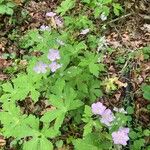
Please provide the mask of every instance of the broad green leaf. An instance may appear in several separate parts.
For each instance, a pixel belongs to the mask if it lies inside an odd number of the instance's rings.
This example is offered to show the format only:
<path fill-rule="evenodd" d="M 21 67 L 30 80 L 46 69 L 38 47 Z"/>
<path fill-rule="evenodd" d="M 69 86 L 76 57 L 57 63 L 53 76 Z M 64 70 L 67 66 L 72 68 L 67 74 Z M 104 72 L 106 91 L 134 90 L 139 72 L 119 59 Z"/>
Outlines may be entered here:
<path fill-rule="evenodd" d="M 62 112 L 56 119 L 54 126 L 54 130 L 57 130 L 55 131 L 59 130 L 59 129 L 61 126 L 63 122 L 65 117 L 65 113 Z"/>
<path fill-rule="evenodd" d="M 92 132 L 93 124 L 92 122 L 88 122 L 84 127 L 83 137 L 84 136 L 85 136 Z"/>
<path fill-rule="evenodd" d="M 73 110 L 78 108 L 84 105 L 84 103 L 80 100 L 73 100 L 71 103 L 70 108 L 69 106 L 68 110 Z"/>
<path fill-rule="evenodd" d="M 51 94 L 49 97 L 50 104 L 57 108 L 60 108 L 60 110 L 63 106 L 64 108 L 63 97 L 59 97 L 61 96 Z"/>
<path fill-rule="evenodd" d="M 97 77 L 98 77 L 100 68 L 99 68 L 98 64 L 90 63 L 89 65 L 89 69 L 91 73 Z"/>
<path fill-rule="evenodd" d="M 47 112 L 42 116 L 40 120 L 43 122 L 50 122 L 57 118 L 58 116 L 62 114 L 62 111 L 58 109 L 55 109 L 51 110 Z"/>
<path fill-rule="evenodd" d="M 122 8 L 120 4 L 118 3 L 113 3 L 113 10 L 115 15 L 118 16 L 119 16 L 119 15 L 122 10 Z"/>
<path fill-rule="evenodd" d="M 34 89 L 35 88 L 31 89 L 31 95 L 30 95 L 33 101 L 34 99 L 34 102 L 37 102 L 40 95 L 40 93 L 36 90 Z"/>
<path fill-rule="evenodd" d="M 51 142 L 44 137 L 38 138 L 39 137 L 35 138 L 34 138 L 28 141 L 23 144 L 23 150 L 53 150 L 53 146 Z"/>
<path fill-rule="evenodd" d="M 142 88 L 143 93 L 143 97 L 148 100 L 150 100 L 150 85 L 143 85 Z"/>
<path fill-rule="evenodd" d="M 3 84 L 2 87 L 4 91 L 5 92 L 9 92 L 13 91 L 13 88 L 11 83 L 7 82 L 8 83 Z"/>
<path fill-rule="evenodd" d="M 62 2 L 59 7 L 58 6 L 56 11 L 58 12 L 56 13 L 61 13 L 59 14 L 64 15 L 68 10 L 72 9 L 75 5 L 75 0 L 66 0 L 62 1 Z"/>

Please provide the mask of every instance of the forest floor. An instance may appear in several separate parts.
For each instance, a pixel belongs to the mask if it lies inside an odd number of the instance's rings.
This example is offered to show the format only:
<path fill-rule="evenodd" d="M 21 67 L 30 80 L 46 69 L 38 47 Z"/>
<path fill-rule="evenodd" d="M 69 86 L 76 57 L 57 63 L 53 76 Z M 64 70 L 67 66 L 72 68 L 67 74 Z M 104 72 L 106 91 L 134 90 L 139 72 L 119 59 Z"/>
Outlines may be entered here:
<path fill-rule="evenodd" d="M 143 84 L 150 84 L 150 63 L 149 59 L 144 60 L 144 54 L 140 51 L 150 51 L 150 17 L 149 19 L 150 11 L 150 6 L 148 2 L 142 1 L 137 3 L 133 0 L 134 1 L 124 1 L 123 4 L 125 8 L 125 15 L 109 20 L 105 22 L 106 28 L 102 33 L 106 40 L 108 49 L 111 48 L 109 52 L 105 54 L 104 61 L 107 67 L 108 71 L 104 78 L 105 81 L 108 77 L 115 81 L 119 89 L 111 95 L 106 95 L 101 99 L 107 106 L 112 107 L 119 107 L 123 104 L 127 103 L 131 106 L 134 106 L 134 114 L 131 113 L 135 119 L 138 124 L 145 128 L 150 122 L 150 111 L 146 108 L 150 107 L 150 101 L 144 99 L 140 91 Z M 23 49 L 21 49 L 18 42 L 21 36 L 25 34 L 27 30 L 31 29 L 38 28 L 43 24 L 47 23 L 45 19 L 45 12 L 54 10 L 59 3 L 59 2 L 55 0 L 50 1 L 45 0 L 39 2 L 31 1 L 25 4 L 20 1 L 15 0 L 19 7 L 15 12 L 13 17 L 11 19 L 7 16 L 0 16 L 0 79 L 0 83 L 3 83 L 10 79 L 21 69 L 27 64 L 26 60 L 21 58 L 25 55 L 29 54 Z M 27 110 L 34 109 L 24 103 L 23 107 L 27 109 Z M 132 58 L 132 53 L 137 51 L 136 55 Z M 21 13 L 25 14 L 23 19 Z M 30 55 L 36 55 L 35 53 Z M 28 100 L 27 104 L 30 103 Z M 28 13 L 26 16 L 26 11 Z"/>

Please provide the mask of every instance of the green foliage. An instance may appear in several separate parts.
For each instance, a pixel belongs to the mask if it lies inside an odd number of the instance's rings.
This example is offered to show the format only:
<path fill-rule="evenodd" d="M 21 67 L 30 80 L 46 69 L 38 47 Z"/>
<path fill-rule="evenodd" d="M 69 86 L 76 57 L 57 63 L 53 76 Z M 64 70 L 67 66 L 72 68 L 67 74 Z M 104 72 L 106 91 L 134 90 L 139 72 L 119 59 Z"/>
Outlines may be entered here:
<path fill-rule="evenodd" d="M 38 96 L 39 98 L 40 94 L 36 89 L 40 87 L 40 83 L 35 83 L 40 80 L 41 77 L 40 76 L 36 76 L 32 77 L 29 75 L 23 74 L 19 74 L 16 78 L 12 80 L 12 84 L 9 82 L 2 85 L 3 90 L 5 93 L 1 98 L 1 100 L 6 101 L 4 100 L 11 99 L 12 101 L 19 100 L 24 100 L 28 95 L 29 94 L 30 94 L 29 96 L 36 102 L 37 100 L 38 102 Z"/>
<path fill-rule="evenodd" d="M 117 16 L 121 15 L 120 14 L 123 10 L 120 4 L 115 2 L 116 1 L 110 0 L 82 0 L 82 2 L 89 6 L 93 11 L 94 17 L 96 18 L 100 17 L 101 14 L 104 14 L 105 16 L 109 16 L 109 15 L 111 12 L 111 6 L 113 6 L 113 8 L 112 12 Z"/>
<path fill-rule="evenodd" d="M 15 5 L 12 1 L 8 0 L 0 0 L 0 14 L 4 15 L 2 14 L 12 15 L 13 14 L 13 10 L 15 6 Z"/>
<path fill-rule="evenodd" d="M 111 15 L 110 17 L 119 16 L 123 10 L 121 6 L 117 1 L 111 0 L 82 0 L 78 2 L 75 0 L 63 0 L 60 5 L 56 8 L 57 16 L 61 16 L 63 20 L 64 26 L 63 28 L 53 28 L 51 21 L 56 17 L 50 17 L 47 19 L 50 30 L 46 30 L 34 29 L 30 30 L 20 39 L 19 43 L 20 49 L 29 52 L 29 55 L 22 58 L 27 60 L 27 67 L 17 73 L 16 65 L 10 72 L 11 74 L 13 69 L 15 73 L 10 80 L 2 84 L 0 88 L 0 96 L 1 110 L 0 114 L 1 128 L 1 134 L 6 138 L 10 139 L 13 146 L 17 144 L 19 149 L 28 150 L 49 150 L 65 148 L 67 149 L 65 144 L 73 146 L 77 150 L 107 150 L 122 149 L 113 143 L 112 133 L 121 127 L 130 126 L 130 142 L 128 146 L 131 150 L 139 150 L 145 148 L 146 143 L 145 136 L 147 139 L 150 135 L 149 129 L 136 128 L 132 129 L 132 117 L 134 110 L 132 106 L 127 106 L 127 114 L 119 112 L 112 111 L 116 118 L 111 123 L 111 128 L 100 122 L 101 115 L 95 115 L 92 113 L 91 104 L 99 100 L 103 95 L 103 89 L 108 96 L 113 92 L 116 92 L 119 86 L 117 77 L 108 76 L 108 78 L 104 78 L 107 72 L 107 67 L 102 59 L 108 54 L 102 47 L 105 43 L 105 38 L 99 36 L 100 29 L 95 24 L 98 20 L 103 15 L 107 18 Z M 48 65 L 46 74 L 36 73 L 33 69 L 39 61 L 49 65 L 51 61 L 47 59 L 49 51 L 49 49 L 58 49 L 60 53 L 60 58 L 56 62 L 62 65 L 57 71 L 51 72 Z M 0 14 L 7 14 L 12 15 L 15 5 L 11 2 L 4 0 L 0 0 Z M 143 85 L 142 87 L 143 97 L 148 100 L 150 100 L 150 85 Z M 32 101 L 33 107 L 31 112 L 26 112 L 21 104 L 26 102 L 28 99 Z M 114 62 L 118 64 L 125 64 L 126 58 L 121 56 Z M 149 53 L 148 49 L 143 49 L 142 52 L 145 58 L 149 59 Z M 16 40 L 16 31 L 8 37 L 12 40 Z M 88 34 L 81 34 L 82 29 L 89 29 Z M 37 52 L 40 55 L 37 57 L 31 55 Z M 108 52 L 110 54 L 114 51 L 108 48 Z M 76 10 L 76 6 L 79 10 L 78 12 L 74 12 L 74 7 Z M 57 40 L 61 40 L 64 44 L 60 44 Z M 44 102 L 44 108 L 39 105 Z M 10 58 L 6 54 L 5 58 Z M 14 58 L 17 56 L 12 56 L 10 57 Z"/>
<path fill-rule="evenodd" d="M 75 0 L 65 0 L 63 1 L 62 1 L 61 5 L 58 7 L 56 11 L 62 15 L 64 15 L 68 10 L 72 9 L 75 5 Z"/>
<path fill-rule="evenodd" d="M 17 108 L 13 102 L 8 102 L 4 104 L 3 105 L 3 110 L 0 114 L 1 121 L 3 125 L 4 126 L 2 130 L 5 137 L 13 137 L 19 139 L 25 138 L 28 137 L 32 137 L 32 139 L 26 142 L 25 143 L 23 147 L 24 150 L 27 150 L 31 148 L 32 146 L 32 149 L 36 150 L 37 148 L 37 146 L 39 150 L 43 150 L 43 146 L 44 146 L 45 150 L 49 150 L 48 149 L 52 150 L 53 148 L 52 144 L 48 139 L 47 141 L 47 136 L 42 133 L 43 132 L 39 130 L 39 119 L 32 115 L 26 116 L 28 115 L 23 115 L 20 110 L 18 106 Z"/>
<path fill-rule="evenodd" d="M 73 142 L 75 149 L 76 150 L 92 150 L 90 149 L 95 150 L 105 150 L 110 149 L 112 148 L 112 144 L 108 139 L 104 138 L 104 135 L 102 136 L 98 133 L 90 133 L 92 134 L 88 134 L 84 139 L 77 139 L 74 141 Z M 105 135 L 106 137 L 107 135 L 107 134 Z"/>
<path fill-rule="evenodd" d="M 150 85 L 143 85 L 142 88 L 143 93 L 143 97 L 148 100 L 150 100 Z"/>

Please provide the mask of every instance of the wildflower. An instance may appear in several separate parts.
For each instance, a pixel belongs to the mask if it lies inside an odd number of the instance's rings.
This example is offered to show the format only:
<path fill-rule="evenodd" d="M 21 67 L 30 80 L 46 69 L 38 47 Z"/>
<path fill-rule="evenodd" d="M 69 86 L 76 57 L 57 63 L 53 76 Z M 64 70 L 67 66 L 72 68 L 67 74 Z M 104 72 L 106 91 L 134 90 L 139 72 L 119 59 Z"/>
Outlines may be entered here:
<path fill-rule="evenodd" d="M 49 26 L 41 25 L 40 28 L 41 31 L 50 30 L 50 27 Z"/>
<path fill-rule="evenodd" d="M 113 111 L 114 109 L 114 111 L 126 114 L 128 113 L 123 109 L 125 108 L 118 108 L 114 107 Z"/>
<path fill-rule="evenodd" d="M 96 102 L 98 103 L 93 103 L 91 107 L 92 107 L 92 110 L 93 114 L 98 115 L 102 115 L 106 108 L 101 102 Z"/>
<path fill-rule="evenodd" d="M 46 15 L 48 17 L 52 17 L 56 16 L 56 13 L 52 12 L 47 12 Z"/>
<path fill-rule="evenodd" d="M 101 50 L 107 47 L 106 39 L 104 35 L 103 37 L 102 37 L 99 39 L 97 51 L 99 52 Z"/>
<path fill-rule="evenodd" d="M 59 51 L 54 49 L 50 49 L 48 55 L 48 59 L 52 61 L 55 61 L 56 59 L 60 59 L 60 55 Z"/>
<path fill-rule="evenodd" d="M 54 72 L 62 66 L 62 65 L 56 63 L 58 62 L 53 62 L 49 65 L 49 69 L 50 68 L 52 72 Z"/>
<path fill-rule="evenodd" d="M 36 73 L 40 74 L 41 73 L 46 73 L 47 69 L 46 71 L 47 65 L 42 62 L 38 62 L 37 64 L 33 69 Z"/>
<path fill-rule="evenodd" d="M 115 118 L 111 110 L 109 109 L 107 109 L 102 113 L 101 118 L 102 116 L 101 121 L 101 122 L 108 126 L 112 125 L 110 124 Z"/>
<path fill-rule="evenodd" d="M 66 44 L 61 40 L 57 39 L 56 42 L 60 45 L 62 46 Z"/>
<path fill-rule="evenodd" d="M 107 19 L 107 17 L 103 12 L 100 17 L 102 21 L 108 20 Z"/>
<path fill-rule="evenodd" d="M 119 128 L 119 130 L 112 133 L 112 137 L 115 145 L 116 144 L 125 145 L 123 146 L 127 145 L 127 141 L 129 140 L 128 134 L 129 132 L 129 128 Z"/>
<path fill-rule="evenodd" d="M 90 30 L 88 28 L 83 30 L 79 33 L 82 35 L 83 35 L 87 34 Z"/>
<path fill-rule="evenodd" d="M 58 27 L 62 28 L 63 26 L 63 21 L 59 18 L 61 17 L 56 16 L 55 18 L 55 22 Z"/>

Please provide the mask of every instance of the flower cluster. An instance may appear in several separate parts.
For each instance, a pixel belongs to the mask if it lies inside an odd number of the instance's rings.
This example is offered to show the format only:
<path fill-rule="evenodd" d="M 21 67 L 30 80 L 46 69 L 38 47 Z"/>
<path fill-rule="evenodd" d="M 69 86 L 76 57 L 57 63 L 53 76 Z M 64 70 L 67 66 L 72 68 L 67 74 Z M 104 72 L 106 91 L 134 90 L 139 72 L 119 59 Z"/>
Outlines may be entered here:
<path fill-rule="evenodd" d="M 54 12 L 47 12 L 45 16 L 49 18 L 54 20 L 54 21 L 57 26 L 57 27 L 62 28 L 63 26 L 63 22 L 61 17 L 60 16 L 56 16 L 58 15 Z M 41 25 L 40 28 L 41 31 L 45 31 L 48 30 L 46 31 L 51 30 L 51 27 L 45 25 Z"/>
<path fill-rule="evenodd" d="M 115 117 L 110 109 L 107 109 L 106 106 L 105 106 L 100 102 L 96 102 L 98 103 L 93 103 L 91 107 L 92 107 L 92 113 L 96 115 L 100 115 L 101 116 L 100 120 L 102 124 L 103 123 L 108 126 L 110 126 L 112 121 L 114 121 Z M 123 128 L 119 128 L 119 130 L 112 133 L 112 138 L 114 142 L 114 144 L 119 144 L 124 146 L 127 145 L 127 141 L 129 140 L 128 132 L 129 134 L 129 128 L 125 128 L 121 127 Z M 115 107 L 114 110 L 117 112 L 125 113 L 126 115 L 126 111 L 122 108 L 119 109 Z"/>
<path fill-rule="evenodd" d="M 119 144 L 124 146 L 127 145 L 127 141 L 129 140 L 128 132 L 129 134 L 129 128 L 119 128 L 119 130 L 112 133 L 112 137 L 114 142 L 114 144 Z"/>
<path fill-rule="evenodd" d="M 46 13 L 46 17 L 48 17 L 53 18 L 57 26 L 61 28 L 63 27 L 63 23 L 62 19 L 58 16 L 57 15 L 55 12 L 48 12 Z"/>
<path fill-rule="evenodd" d="M 115 118 L 111 110 L 106 108 L 101 102 L 96 102 L 98 103 L 93 103 L 91 107 L 92 107 L 92 110 L 93 114 L 98 115 L 100 115 L 101 116 L 100 121 L 106 125 L 109 126 L 111 125 L 111 123 Z"/>
<path fill-rule="evenodd" d="M 51 62 L 52 63 L 48 65 L 42 62 L 38 62 L 37 64 L 33 69 L 36 73 L 40 74 L 41 73 L 46 73 L 47 72 L 47 68 L 50 68 L 51 72 L 54 72 L 62 66 L 62 65 L 59 64 L 55 61 L 59 59 L 60 59 L 60 55 L 59 51 L 54 49 L 50 49 L 48 54 L 47 57 Z"/>
<path fill-rule="evenodd" d="M 49 26 L 41 25 L 40 28 L 41 31 L 51 30 L 51 28 Z"/>

